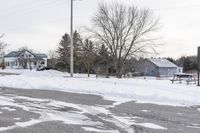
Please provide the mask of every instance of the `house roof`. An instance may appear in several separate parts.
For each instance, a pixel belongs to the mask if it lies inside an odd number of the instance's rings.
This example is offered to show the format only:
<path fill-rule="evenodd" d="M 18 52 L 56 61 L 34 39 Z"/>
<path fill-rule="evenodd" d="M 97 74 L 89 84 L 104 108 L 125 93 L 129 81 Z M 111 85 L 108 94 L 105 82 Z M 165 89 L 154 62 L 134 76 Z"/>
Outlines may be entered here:
<path fill-rule="evenodd" d="M 36 57 L 47 58 L 47 55 L 42 53 L 34 53 L 34 54 Z"/>
<path fill-rule="evenodd" d="M 21 51 L 13 51 L 4 56 L 5 57 L 18 57 L 21 53 Z"/>
<path fill-rule="evenodd" d="M 5 57 L 17 57 L 22 53 L 25 51 L 13 51 L 4 56 Z M 47 55 L 42 53 L 34 53 L 30 52 L 37 58 L 47 58 Z"/>
<path fill-rule="evenodd" d="M 166 68 L 178 67 L 178 66 L 166 59 L 158 58 L 148 58 L 147 60 L 151 62 L 157 66 L 159 67 L 163 67 L 165 68 L 168 67 Z"/>

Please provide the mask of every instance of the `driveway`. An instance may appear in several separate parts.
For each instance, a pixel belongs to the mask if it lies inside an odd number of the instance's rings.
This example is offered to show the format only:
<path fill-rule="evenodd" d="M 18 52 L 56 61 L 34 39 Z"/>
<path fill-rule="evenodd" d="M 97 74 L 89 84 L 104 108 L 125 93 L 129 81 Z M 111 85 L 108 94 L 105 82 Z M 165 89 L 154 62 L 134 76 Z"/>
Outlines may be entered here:
<path fill-rule="evenodd" d="M 134 101 L 114 106 L 114 101 L 106 100 L 99 96 L 93 95 L 54 91 L 40 90 L 31 90 L 7 88 L 0 88 L 0 132 L 5 133 L 70 133 L 139 133 L 200 133 L 200 114 L 199 107 L 182 107 L 166 106 L 151 104 L 143 104 L 135 103 Z"/>

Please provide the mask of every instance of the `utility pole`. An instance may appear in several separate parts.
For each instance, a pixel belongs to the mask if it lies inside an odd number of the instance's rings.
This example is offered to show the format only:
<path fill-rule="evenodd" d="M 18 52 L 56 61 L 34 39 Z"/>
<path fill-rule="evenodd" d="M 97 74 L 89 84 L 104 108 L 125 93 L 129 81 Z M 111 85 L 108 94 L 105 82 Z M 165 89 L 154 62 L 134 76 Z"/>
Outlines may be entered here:
<path fill-rule="evenodd" d="M 73 58 L 74 54 L 73 56 L 74 52 L 73 49 L 74 51 L 73 40 L 73 0 L 71 0 L 71 25 L 70 23 L 71 31 L 71 37 L 70 52 L 70 69 L 71 77 L 73 77 L 74 71 L 74 60 Z"/>
<path fill-rule="evenodd" d="M 197 63 L 198 77 L 197 86 L 200 86 L 200 47 L 198 47 L 197 52 Z"/>
<path fill-rule="evenodd" d="M 200 71 L 198 67 L 198 77 L 197 86 L 200 86 L 199 77 L 200 79 Z"/>

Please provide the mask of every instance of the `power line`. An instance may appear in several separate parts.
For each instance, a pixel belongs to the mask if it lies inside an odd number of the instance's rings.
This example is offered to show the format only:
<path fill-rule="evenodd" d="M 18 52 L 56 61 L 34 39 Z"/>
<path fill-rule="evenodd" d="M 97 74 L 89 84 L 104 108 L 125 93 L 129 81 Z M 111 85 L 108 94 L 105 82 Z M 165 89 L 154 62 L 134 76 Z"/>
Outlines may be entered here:
<path fill-rule="evenodd" d="M 50 5 L 50 7 L 53 3 L 53 5 L 57 3 L 61 2 L 63 1 L 52 0 L 54 1 L 49 2 L 51 1 L 48 2 L 37 5 L 37 4 L 31 7 L 27 7 L 26 5 L 26 8 L 20 8 L 22 7 L 18 8 L 21 10 L 14 10 L 9 12 L 5 11 L 6 13 L 7 14 L 3 13 L 5 14 L 1 14 L 5 16 L 5 15 L 9 15 L 9 14 L 13 15 L 21 13 L 27 13 L 25 12 L 30 11 L 43 7 L 45 7 Z"/>
<path fill-rule="evenodd" d="M 28 10 L 19 10 L 24 12 L 18 12 L 20 11 L 16 12 L 18 11 L 14 11 L 14 13 L 12 12 L 6 14 L 8 15 L 4 14 L 4 16 L 1 16 L 0 14 L 0 18 L 1 22 L 7 19 L 8 19 L 13 16 L 15 17 L 23 15 L 31 12 L 32 11 L 45 8 L 48 7 L 54 6 L 58 4 L 60 5 L 63 1 L 59 1 L 55 0 L 47 3 L 44 3 L 39 5 L 35 5 L 35 7 L 30 8 L 29 6 Z"/>
<path fill-rule="evenodd" d="M 55 1 L 60 2 L 57 0 L 45 0 L 39 1 L 29 0 L 29 2 L 27 3 L 23 3 L 19 4 L 6 8 L 0 10 L 1 14 L 3 12 L 11 12 L 12 14 L 13 11 L 16 12 L 15 8 L 16 9 L 21 9 L 19 10 L 18 11 L 25 9 L 29 8 L 27 9 L 31 8 L 30 7 L 35 5 L 36 6 L 45 5 L 53 2 L 57 2 Z"/>
<path fill-rule="evenodd" d="M 52 23 L 64 21 L 68 19 L 70 17 L 64 17 L 66 18 L 57 19 L 51 20 L 53 21 L 49 21 L 46 23 Z M 59 3 L 55 3 L 59 1 L 56 0 L 54 0 L 50 2 L 56 2 L 51 4 L 53 4 L 54 7 L 55 5 L 56 4 L 61 4 Z M 1 23 L 2 22 L 2 24 L 4 22 L 5 24 L 6 20 L 6 19 L 1 18 L 0 19 L 0 20 L 3 19 L 0 22 Z M 6 30 L 7 31 L 15 31 L 16 29 L 17 28 L 14 28 Z M 33 9 L 32 7 L 33 10 L 38 9 L 42 9 L 45 7 L 41 6 L 43 7 L 38 7 Z M 18 30 L 22 30 L 25 28 L 23 27 L 18 27 L 17 30 L 20 29 Z M 79 18 L 84 16 L 74 16 L 77 18 L 78 17 Z M 19 15 L 15 15 L 16 18 L 16 16 L 20 16 L 23 14 L 17 14 Z M 44 6 L 48 6 L 48 7 L 53 5 L 51 5 L 50 3 L 50 5 L 46 5 Z M 25 13 L 29 13 L 27 11 Z M 30 8 L 29 11 L 31 11 Z M 6 18 L 9 19 L 9 17 Z M 60 0 L 59 2 L 61 2 Z M 30 14 L 26 14 L 28 15 Z M 7 21 L 9 21 L 8 19 Z"/>
<path fill-rule="evenodd" d="M 12 9 L 14 9 L 18 7 L 23 7 L 25 5 L 29 4 L 30 6 L 30 2 L 33 2 L 33 0 L 27 0 L 26 2 L 20 3 L 20 1 L 17 1 L 17 3 L 13 5 L 9 4 L 9 6 L 5 6 L 2 8 L 1 6 L 0 12 L 6 10 L 6 11 Z M 26 3 L 27 2 L 29 3 Z M 12 4 L 13 4 L 13 3 L 12 2 Z"/>
<path fill-rule="evenodd" d="M 163 11 L 168 10 L 174 10 L 181 9 L 185 9 L 189 8 L 187 9 L 191 8 L 195 8 L 200 7 L 200 5 L 192 5 L 188 6 L 179 6 L 175 7 L 161 8 L 156 8 L 158 9 L 155 8 L 150 10 L 159 11 L 165 10 Z"/>
<path fill-rule="evenodd" d="M 37 22 L 29 26 L 30 27 L 29 28 L 35 25 L 40 25 L 54 23 L 58 23 L 66 21 L 65 23 L 67 23 L 67 19 L 70 19 L 70 16 L 65 17 L 56 19 L 52 19 L 49 21 L 42 22 L 38 23 Z M 6 28 L 8 29 L 4 30 L 4 33 L 8 31 L 13 31 L 26 30 L 28 27 L 26 28 L 25 29 L 23 23 L 22 26 L 20 26 L 13 28 Z M 80 18 L 85 16 L 74 16 L 74 18 Z M 2 30 L 1 31 L 2 33 Z"/>
<path fill-rule="evenodd" d="M 54 23 L 58 23 L 66 21 L 67 17 L 65 18 L 61 18 L 48 21 L 47 21 L 43 23 L 39 23 L 42 24 L 47 24 Z M 16 28 L 7 29 L 4 31 L 14 31 L 24 30 L 28 29 L 23 27 L 25 26 L 21 26 Z M 30 27 L 31 26 L 27 27 L 30 28 Z M 32 26 L 34 26 L 33 24 Z M 35 25 L 36 25 L 36 24 L 35 23 Z"/>

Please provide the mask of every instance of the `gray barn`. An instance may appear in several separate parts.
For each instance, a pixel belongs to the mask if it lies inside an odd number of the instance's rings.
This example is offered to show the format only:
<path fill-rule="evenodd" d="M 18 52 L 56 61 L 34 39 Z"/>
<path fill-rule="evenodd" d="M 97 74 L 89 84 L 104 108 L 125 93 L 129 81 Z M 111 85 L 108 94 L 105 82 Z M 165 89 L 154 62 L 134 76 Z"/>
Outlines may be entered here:
<path fill-rule="evenodd" d="M 178 66 L 171 62 L 166 59 L 164 59 L 158 58 L 160 59 L 153 58 L 149 58 L 144 60 L 137 66 L 136 71 L 139 72 L 143 73 L 146 76 L 154 76 L 158 77 L 167 76 L 173 76 L 174 73 L 182 72 L 179 68 Z"/>

